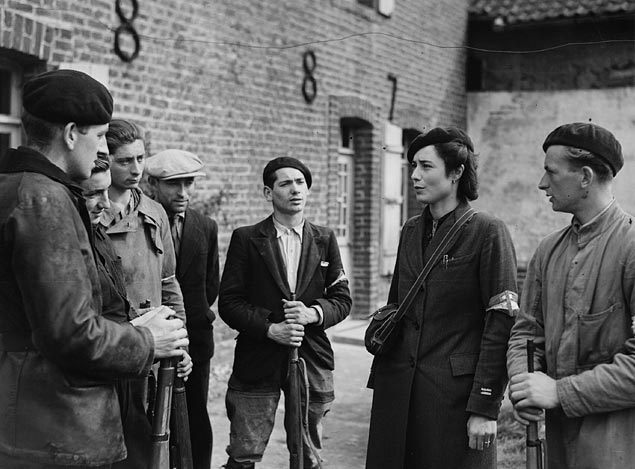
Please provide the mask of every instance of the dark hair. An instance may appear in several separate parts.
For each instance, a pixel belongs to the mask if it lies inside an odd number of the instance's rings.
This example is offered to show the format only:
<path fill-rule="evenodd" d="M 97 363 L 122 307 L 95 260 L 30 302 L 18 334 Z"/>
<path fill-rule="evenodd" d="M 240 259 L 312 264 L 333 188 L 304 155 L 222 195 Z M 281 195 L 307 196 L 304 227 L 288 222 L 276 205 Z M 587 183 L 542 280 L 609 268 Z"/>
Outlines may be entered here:
<path fill-rule="evenodd" d="M 110 155 L 114 155 L 121 146 L 133 143 L 137 140 L 142 140 L 145 144 L 145 134 L 141 127 L 129 120 L 119 119 L 113 119 L 110 123 L 106 136 L 107 143 Z"/>
<path fill-rule="evenodd" d="M 573 167 L 580 169 L 585 166 L 590 167 L 597 176 L 598 182 L 606 182 L 613 179 L 613 170 L 606 160 L 590 151 L 570 146 L 564 146 L 565 150 L 565 156 Z"/>
<path fill-rule="evenodd" d="M 94 163 L 94 166 L 91 171 L 91 175 L 99 173 L 108 171 L 110 168 L 110 162 L 107 156 L 106 157 L 98 156 Z"/>
<path fill-rule="evenodd" d="M 58 132 L 62 132 L 67 124 L 53 123 L 34 115 L 25 110 L 21 117 L 22 126 L 27 137 L 27 145 L 39 149 L 45 149 L 49 147 Z M 90 125 L 76 125 L 78 130 L 82 134 L 87 134 Z"/>
<path fill-rule="evenodd" d="M 27 111 L 24 111 L 21 117 L 22 126 L 27 137 L 27 145 L 36 148 L 47 148 L 52 142 L 56 134 L 64 128 L 63 124 L 49 122 L 41 118 L 35 116 Z"/>
<path fill-rule="evenodd" d="M 473 200 L 478 198 L 477 156 L 465 143 L 455 140 L 450 142 L 435 144 L 434 147 L 438 156 L 444 161 L 446 175 L 449 176 L 452 171 L 458 170 L 461 165 L 465 166 L 463 172 L 458 182 L 457 195 L 460 199 Z"/>

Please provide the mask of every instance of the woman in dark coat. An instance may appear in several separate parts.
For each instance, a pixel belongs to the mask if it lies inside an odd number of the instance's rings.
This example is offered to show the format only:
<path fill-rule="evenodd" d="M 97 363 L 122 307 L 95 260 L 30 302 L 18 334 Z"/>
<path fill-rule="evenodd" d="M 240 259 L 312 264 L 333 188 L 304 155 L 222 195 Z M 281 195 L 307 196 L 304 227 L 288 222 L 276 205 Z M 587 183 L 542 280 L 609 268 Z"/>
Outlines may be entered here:
<path fill-rule="evenodd" d="M 502 221 L 480 211 L 459 232 L 456 241 L 433 268 L 399 326 L 397 342 L 387 354 L 375 358 L 368 386 L 374 389 L 366 469 L 448 469 L 496 467 L 496 422 L 507 380 L 505 358 L 510 328 L 517 310 L 516 258 L 509 232 Z M 455 128 L 436 128 L 414 140 L 407 154 L 413 168 L 412 179 L 417 199 L 426 205 L 422 214 L 407 221 L 402 230 L 397 259 L 387 303 L 401 303 L 435 249 L 456 220 L 470 208 L 468 201 L 477 198 L 476 160 L 471 140 L 462 130 Z"/>

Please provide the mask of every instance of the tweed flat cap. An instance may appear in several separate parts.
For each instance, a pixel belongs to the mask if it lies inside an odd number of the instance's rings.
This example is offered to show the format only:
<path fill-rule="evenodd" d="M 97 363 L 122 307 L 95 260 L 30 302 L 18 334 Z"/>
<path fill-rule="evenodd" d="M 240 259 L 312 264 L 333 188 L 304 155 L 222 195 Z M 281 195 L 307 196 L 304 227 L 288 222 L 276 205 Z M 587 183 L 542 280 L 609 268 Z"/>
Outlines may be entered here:
<path fill-rule="evenodd" d="M 561 145 L 573 147 L 586 150 L 593 153 L 604 160 L 611 167 L 614 177 L 624 165 L 624 160 L 620 143 L 611 132 L 600 126 L 590 123 L 570 123 L 558 127 L 548 135 L 543 144 L 542 148 L 546 152 L 549 146 L 556 145 Z"/>
<path fill-rule="evenodd" d="M 145 167 L 145 171 L 148 175 L 158 179 L 167 180 L 181 178 L 191 178 L 206 175 L 200 170 L 204 167 L 201 161 L 195 154 L 183 150 L 175 149 L 167 149 L 156 154 L 147 159 Z"/>
<path fill-rule="evenodd" d="M 438 127 L 432 129 L 426 133 L 418 135 L 412 142 L 408 150 L 407 157 L 408 161 L 412 162 L 415 155 L 418 151 L 427 146 L 456 141 L 465 145 L 472 153 L 474 150 L 473 144 L 469 136 L 462 130 L 455 127 L 450 127 L 442 128 Z"/>
<path fill-rule="evenodd" d="M 263 171 L 263 181 L 265 185 L 267 185 L 267 181 L 275 171 L 281 168 L 288 167 L 295 168 L 302 172 L 305 178 L 308 188 L 310 188 L 312 184 L 312 176 L 310 171 L 302 162 L 295 158 L 291 157 L 278 157 L 268 162 Z"/>
<path fill-rule="evenodd" d="M 79 125 L 102 125 L 110 122 L 113 110 L 113 99 L 106 87 L 88 75 L 82 72 L 62 69 L 48 72 L 38 75 L 26 82 L 23 88 L 23 105 L 25 110 L 34 116 L 49 122 L 65 124 L 73 122 Z"/>

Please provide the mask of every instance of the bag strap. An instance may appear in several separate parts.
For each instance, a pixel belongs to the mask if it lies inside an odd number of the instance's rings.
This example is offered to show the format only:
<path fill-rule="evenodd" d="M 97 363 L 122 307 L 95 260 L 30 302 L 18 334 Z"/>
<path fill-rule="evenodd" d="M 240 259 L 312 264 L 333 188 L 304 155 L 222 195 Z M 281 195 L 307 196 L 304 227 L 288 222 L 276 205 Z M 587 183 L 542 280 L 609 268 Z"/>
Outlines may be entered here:
<path fill-rule="evenodd" d="M 414 283 L 399 306 L 397 311 L 390 320 L 396 323 L 401 320 L 410 306 L 417 292 L 429 274 L 436 263 L 440 260 L 442 253 L 447 252 L 453 245 L 456 240 L 458 232 L 477 212 L 471 207 L 453 224 L 431 256 Z"/>

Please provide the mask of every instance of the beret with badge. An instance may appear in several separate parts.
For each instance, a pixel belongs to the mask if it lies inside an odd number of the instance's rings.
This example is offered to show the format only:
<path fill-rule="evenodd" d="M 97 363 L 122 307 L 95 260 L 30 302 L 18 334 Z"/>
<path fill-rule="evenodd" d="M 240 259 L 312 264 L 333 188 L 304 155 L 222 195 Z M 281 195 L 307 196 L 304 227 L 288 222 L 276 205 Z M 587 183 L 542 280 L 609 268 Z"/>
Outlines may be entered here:
<path fill-rule="evenodd" d="M 205 173 L 201 171 L 203 164 L 197 155 L 183 150 L 175 149 L 167 149 L 156 154 L 148 158 L 145 165 L 145 171 L 148 176 L 163 180 L 167 180 L 181 178 L 191 178 L 201 176 L 205 176 Z"/>
<path fill-rule="evenodd" d="M 61 69 L 40 74 L 27 81 L 23 88 L 23 107 L 27 112 L 36 117 L 52 123 L 65 124 L 73 122 L 79 125 L 104 125 L 110 122 L 113 110 L 113 98 L 105 86 L 85 73 L 78 71 Z"/>
<path fill-rule="evenodd" d="M 408 149 L 407 156 L 408 161 L 412 162 L 416 153 L 423 148 L 432 145 L 453 142 L 459 142 L 466 146 L 472 153 L 474 150 L 473 144 L 469 136 L 461 129 L 454 127 L 450 127 L 442 128 L 438 127 L 432 129 L 426 133 L 418 135 L 412 142 Z"/>
<path fill-rule="evenodd" d="M 544 141 L 542 148 L 546 152 L 549 146 L 556 145 L 568 146 L 589 151 L 605 161 L 611 167 L 614 177 L 624 165 L 624 160 L 620 143 L 611 132 L 598 125 L 589 123 L 570 123 L 558 127 L 551 132 Z"/>
<path fill-rule="evenodd" d="M 296 169 L 303 173 L 308 188 L 310 189 L 312 182 L 312 176 L 310 171 L 307 166 L 297 159 L 292 157 L 278 157 L 268 162 L 263 171 L 263 181 L 265 185 L 267 185 L 267 181 L 276 170 L 287 167 L 295 168 Z"/>

